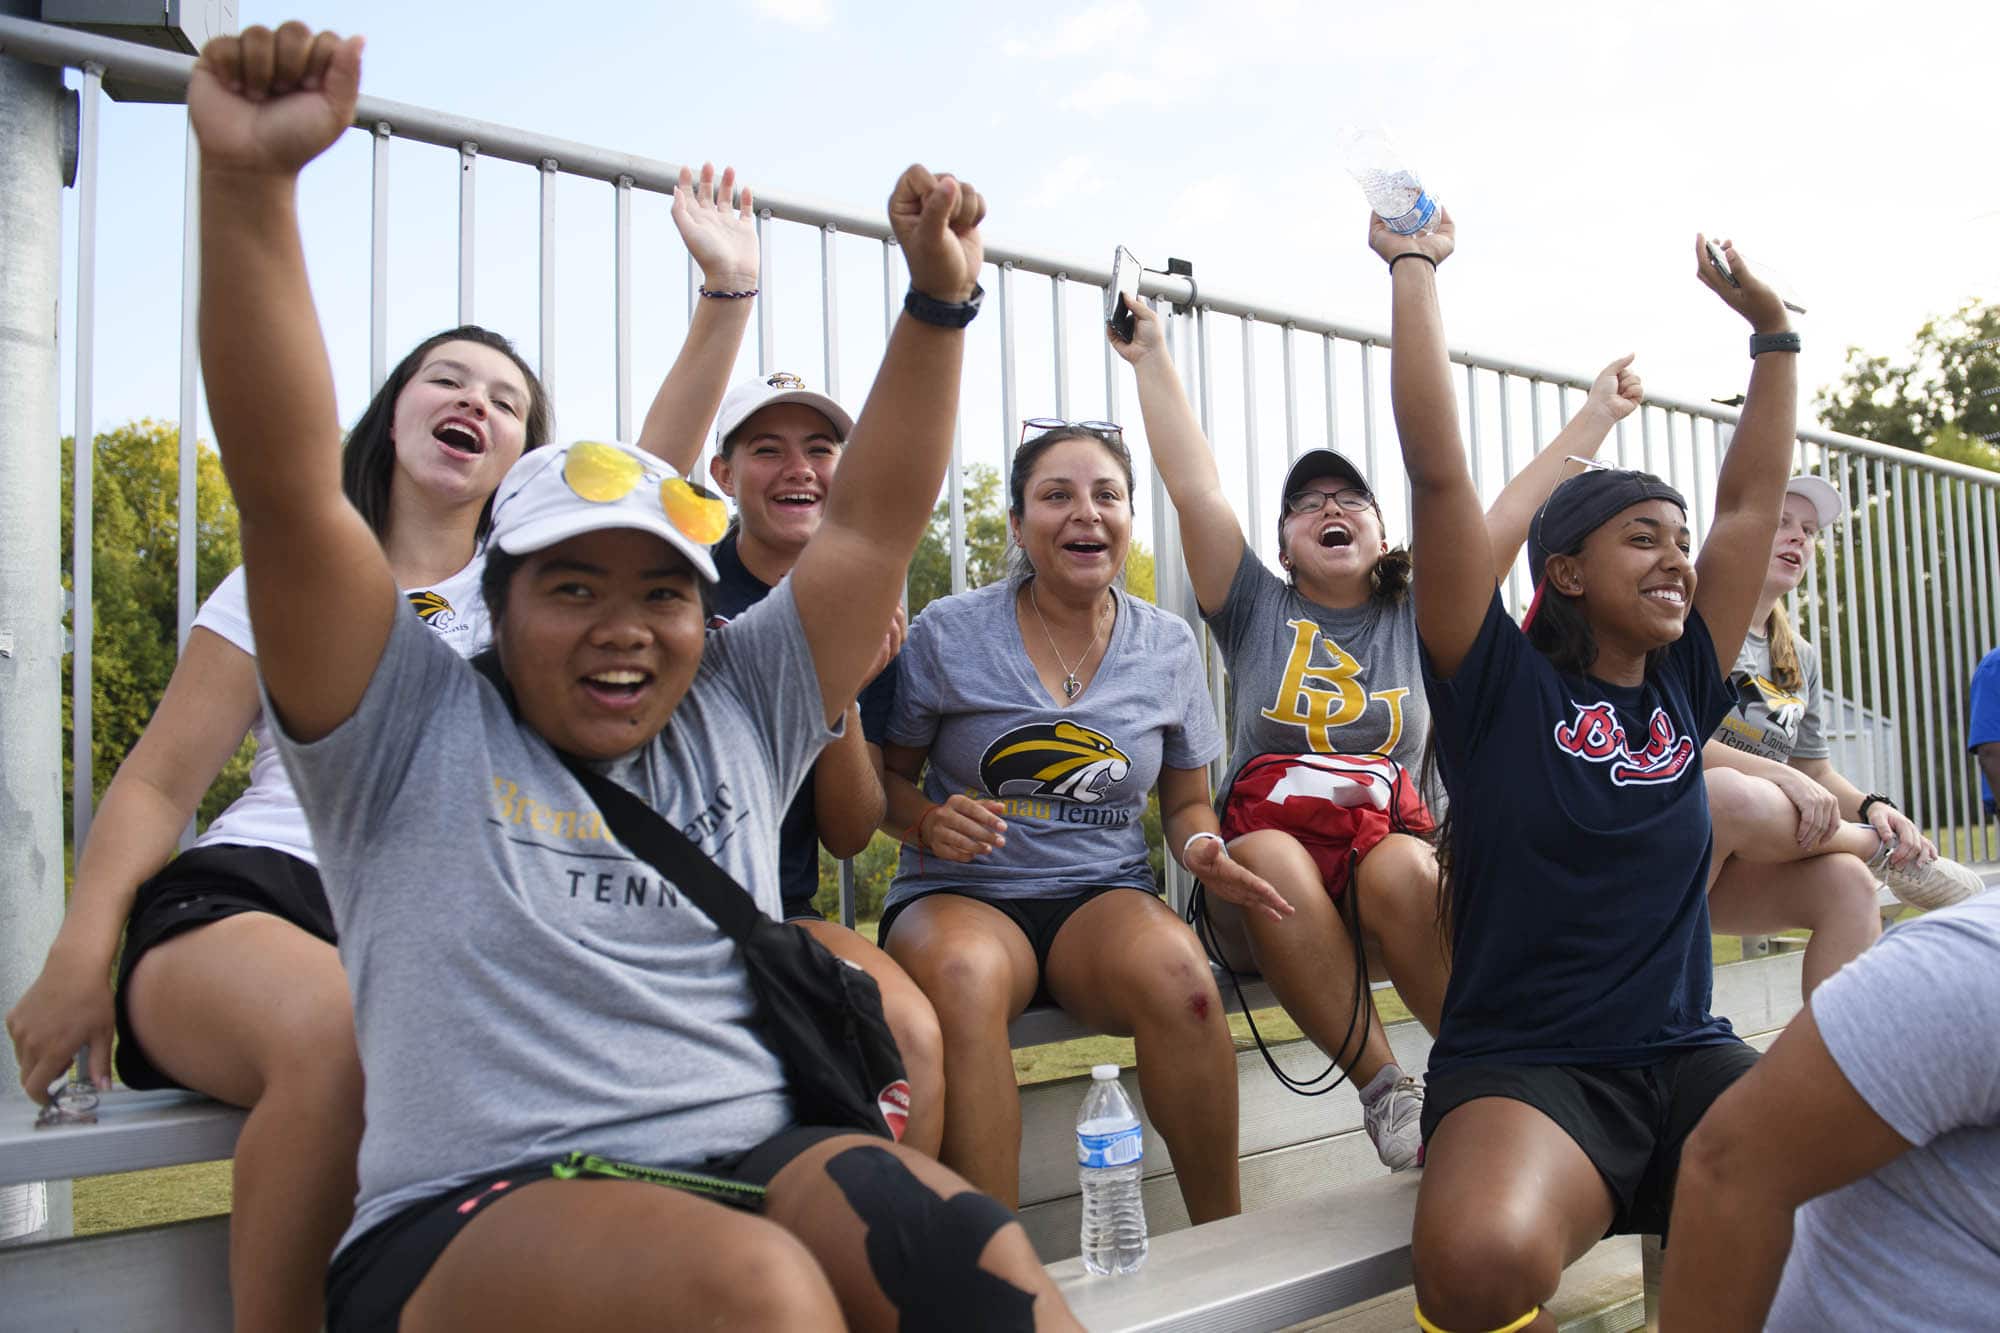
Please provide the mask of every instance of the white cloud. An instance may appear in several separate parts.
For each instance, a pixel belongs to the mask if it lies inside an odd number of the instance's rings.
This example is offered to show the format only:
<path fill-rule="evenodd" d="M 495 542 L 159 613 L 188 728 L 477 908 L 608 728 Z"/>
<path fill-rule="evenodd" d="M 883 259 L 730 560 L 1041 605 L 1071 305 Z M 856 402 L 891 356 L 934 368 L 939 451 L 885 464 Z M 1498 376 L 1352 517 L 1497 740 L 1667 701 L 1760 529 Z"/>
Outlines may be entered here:
<path fill-rule="evenodd" d="M 1061 208 L 1102 192 L 1104 179 L 1088 156 L 1072 155 L 1064 158 L 1036 184 L 1024 201 L 1028 207 L 1039 209 Z"/>
<path fill-rule="evenodd" d="M 1052 29 L 1031 38 L 1010 38 L 1003 43 L 1003 51 L 1008 56 L 1047 59 L 1075 58 L 1105 51 L 1131 51 L 1135 39 L 1151 27 L 1150 16 L 1141 0 L 1104 0 L 1098 4 L 1067 16 Z"/>
<path fill-rule="evenodd" d="M 826 28 L 832 21 L 831 0 L 753 0 L 754 8 L 762 15 L 799 28 L 816 30 Z"/>
<path fill-rule="evenodd" d="M 1062 108 L 1097 114 L 1136 104 L 1163 106 L 1169 102 L 1169 86 L 1161 80 L 1143 77 L 1124 70 L 1113 69 L 1104 72 L 1086 81 L 1063 97 L 1060 104 Z"/>

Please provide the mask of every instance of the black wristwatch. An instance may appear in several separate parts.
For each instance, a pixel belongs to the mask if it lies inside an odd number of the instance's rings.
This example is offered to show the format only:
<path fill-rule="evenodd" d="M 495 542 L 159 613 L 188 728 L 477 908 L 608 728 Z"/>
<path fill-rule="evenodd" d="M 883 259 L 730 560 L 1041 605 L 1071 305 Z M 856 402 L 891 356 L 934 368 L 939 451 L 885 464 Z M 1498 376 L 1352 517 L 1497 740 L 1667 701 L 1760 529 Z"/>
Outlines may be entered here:
<path fill-rule="evenodd" d="M 1878 793 L 1871 793 L 1863 797 L 1858 808 L 1858 816 L 1861 821 L 1867 822 L 1871 806 L 1878 803 L 1887 806 L 1892 809 L 1897 809 L 1896 805 L 1888 796 Z"/>
<path fill-rule="evenodd" d="M 906 312 L 919 321 L 946 328 L 961 329 L 969 325 L 980 310 L 984 294 L 983 287 L 976 284 L 968 299 L 958 303 L 939 301 L 911 286 L 904 302 Z"/>
<path fill-rule="evenodd" d="M 1802 346 L 1800 336 L 1795 330 L 1776 333 L 1753 333 L 1749 341 L 1750 355 L 1754 358 L 1766 352 L 1799 352 Z"/>

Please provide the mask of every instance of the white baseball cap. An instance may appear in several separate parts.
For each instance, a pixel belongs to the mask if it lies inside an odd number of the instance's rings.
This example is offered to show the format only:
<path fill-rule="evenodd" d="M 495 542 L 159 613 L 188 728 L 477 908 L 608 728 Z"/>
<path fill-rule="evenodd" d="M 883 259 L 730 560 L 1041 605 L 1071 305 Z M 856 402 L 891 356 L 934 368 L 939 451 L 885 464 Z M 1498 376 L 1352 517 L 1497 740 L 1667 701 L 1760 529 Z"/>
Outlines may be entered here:
<path fill-rule="evenodd" d="M 810 390 L 801 376 L 788 372 L 778 372 L 738 383 L 729 390 L 722 403 L 716 425 L 718 446 L 723 443 L 754 414 L 766 407 L 783 403 L 798 403 L 816 410 L 833 425 L 837 439 L 844 443 L 853 429 L 853 420 L 847 411 L 827 395 Z"/>
<path fill-rule="evenodd" d="M 1786 493 L 1806 499 L 1814 508 L 1819 528 L 1824 531 L 1845 515 L 1846 505 L 1839 491 L 1827 481 L 1811 475 L 1799 475 L 1791 478 L 1786 485 Z"/>
<path fill-rule="evenodd" d="M 726 530 L 726 511 L 720 498 L 686 479 L 665 461 L 625 443 L 578 441 L 567 446 L 538 448 L 522 456 L 505 476 L 494 498 L 489 540 L 506 554 L 521 555 L 541 550 L 575 536 L 599 530 L 627 528 L 653 533 L 682 554 L 703 579 L 713 584 L 718 576 L 708 547 Z"/>

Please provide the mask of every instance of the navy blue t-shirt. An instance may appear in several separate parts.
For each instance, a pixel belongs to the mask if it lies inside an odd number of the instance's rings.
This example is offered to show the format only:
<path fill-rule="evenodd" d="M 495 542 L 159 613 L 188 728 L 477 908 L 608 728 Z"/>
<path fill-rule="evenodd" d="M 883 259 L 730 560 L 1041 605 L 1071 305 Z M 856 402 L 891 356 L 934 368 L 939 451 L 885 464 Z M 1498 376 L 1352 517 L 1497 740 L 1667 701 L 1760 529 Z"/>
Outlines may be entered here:
<path fill-rule="evenodd" d="M 815 914 L 812 903 L 818 889 L 818 845 L 813 773 L 810 769 L 780 824 L 780 884 L 785 918 Z M 718 628 L 766 597 L 773 588 L 753 575 L 742 562 L 737 547 L 737 531 L 733 528 L 710 549 L 719 576 L 712 595 L 710 629 Z M 858 696 L 864 739 L 880 746 L 893 707 L 900 660 L 893 660 Z"/>
<path fill-rule="evenodd" d="M 1453 963 L 1430 1071 L 1482 1063 L 1641 1066 L 1680 1048 L 1736 1041 L 1728 1023 L 1709 1014 L 1712 974 L 1706 888 L 1713 838 L 1699 754 L 1733 700 L 1704 621 L 1691 609 L 1683 633 L 1638 687 L 1558 672 L 1506 613 L 1497 591 L 1476 640 L 1453 679 L 1439 680 L 1427 650 L 1422 661 L 1442 779 L 1450 798 L 1454 882 Z"/>

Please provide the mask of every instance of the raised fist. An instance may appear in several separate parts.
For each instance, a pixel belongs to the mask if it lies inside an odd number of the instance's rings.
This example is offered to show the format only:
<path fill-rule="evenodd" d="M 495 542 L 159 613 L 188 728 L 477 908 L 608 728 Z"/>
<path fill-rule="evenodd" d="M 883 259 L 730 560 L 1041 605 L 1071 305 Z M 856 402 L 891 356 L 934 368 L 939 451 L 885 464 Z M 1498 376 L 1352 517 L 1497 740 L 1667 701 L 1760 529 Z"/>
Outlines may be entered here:
<path fill-rule="evenodd" d="M 968 300 L 977 284 L 984 250 L 977 230 L 985 214 L 984 200 L 974 188 L 949 175 L 935 175 L 922 165 L 912 165 L 903 173 L 890 197 L 888 208 L 890 226 L 903 250 L 914 289 L 937 301 L 956 303 Z"/>
<path fill-rule="evenodd" d="M 189 115 L 201 147 L 204 171 L 293 175 L 333 143 L 352 121 L 357 100 L 363 38 L 342 38 L 329 30 L 314 34 L 305 24 L 291 20 L 275 31 L 255 25 L 236 36 L 215 37 L 205 46 L 193 72 L 188 95 Z"/>

